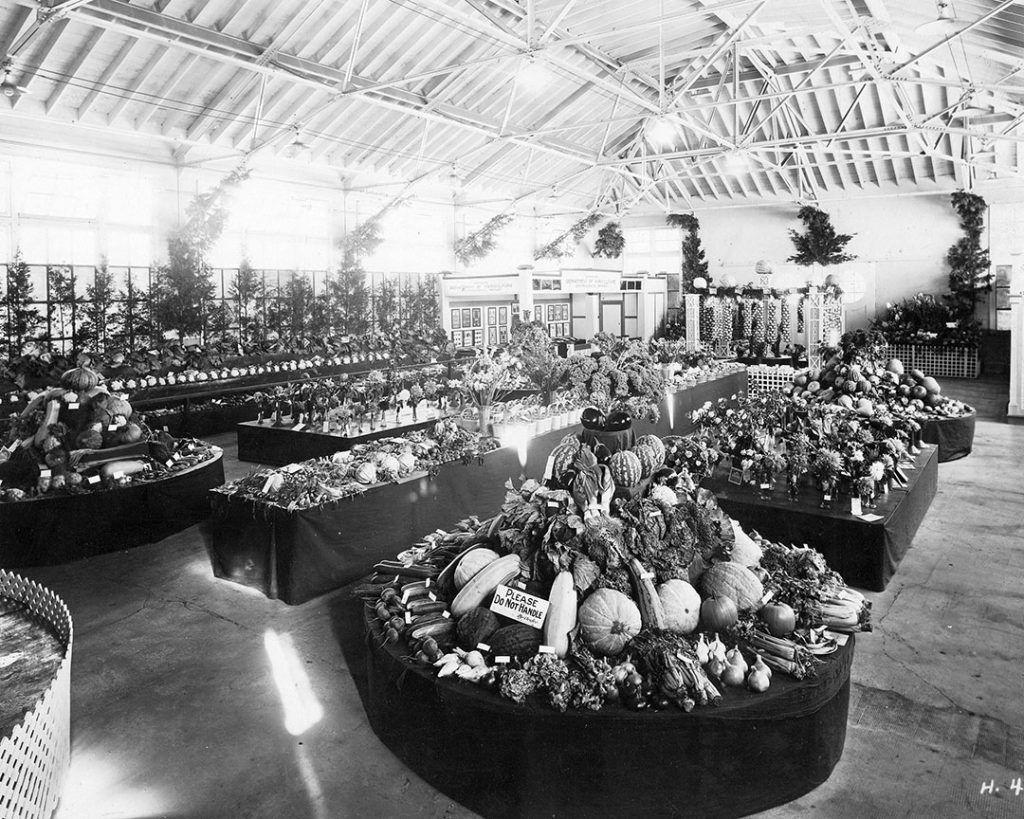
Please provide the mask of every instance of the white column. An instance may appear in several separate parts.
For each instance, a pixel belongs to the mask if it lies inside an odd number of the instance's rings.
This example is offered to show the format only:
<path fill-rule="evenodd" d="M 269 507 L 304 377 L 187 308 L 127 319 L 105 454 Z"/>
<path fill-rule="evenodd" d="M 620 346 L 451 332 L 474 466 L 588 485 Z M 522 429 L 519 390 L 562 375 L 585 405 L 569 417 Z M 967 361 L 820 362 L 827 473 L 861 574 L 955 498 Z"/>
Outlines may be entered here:
<path fill-rule="evenodd" d="M 525 313 L 527 316 L 526 321 L 532 321 L 534 308 L 533 287 L 533 279 L 534 267 L 531 265 L 521 265 L 517 267 L 518 277 L 518 290 L 520 317 L 521 319 Z"/>
<path fill-rule="evenodd" d="M 688 351 L 693 351 L 701 347 L 700 328 L 701 302 L 701 295 L 696 293 L 685 293 L 684 297 L 686 328 L 686 347 Z"/>
<path fill-rule="evenodd" d="M 1009 401 L 1007 411 L 1008 416 L 1020 417 L 1024 416 L 1024 294 L 1016 293 L 1010 295 L 1011 315 L 1011 337 L 1010 386 Z"/>

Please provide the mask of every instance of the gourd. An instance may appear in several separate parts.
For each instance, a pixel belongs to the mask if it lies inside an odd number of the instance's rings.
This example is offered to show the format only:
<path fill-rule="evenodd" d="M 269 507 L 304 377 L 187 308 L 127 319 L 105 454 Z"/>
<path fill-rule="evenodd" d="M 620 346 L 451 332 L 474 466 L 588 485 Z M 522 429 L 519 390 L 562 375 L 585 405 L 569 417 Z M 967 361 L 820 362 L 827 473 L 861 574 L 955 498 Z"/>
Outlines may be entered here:
<path fill-rule="evenodd" d="M 926 389 L 929 394 L 937 395 L 941 393 L 941 388 L 937 381 L 930 376 L 921 379 L 921 385 Z"/>
<path fill-rule="evenodd" d="M 650 447 L 644 446 L 637 446 L 633 451 L 640 463 L 642 479 L 650 476 L 661 464 L 658 460 L 655 452 Z"/>
<path fill-rule="evenodd" d="M 492 653 L 497 656 L 504 655 L 512 657 L 521 656 L 531 656 L 537 653 L 541 643 L 541 631 L 523 624 L 512 624 L 498 629 L 488 638 Z"/>
<path fill-rule="evenodd" d="M 104 478 L 113 479 L 115 474 L 121 472 L 125 477 L 143 472 L 147 466 L 147 462 L 140 460 L 120 460 L 104 463 L 100 468 L 100 475 Z"/>
<path fill-rule="evenodd" d="M 61 405 L 60 399 L 52 399 L 47 402 L 43 418 L 34 437 L 34 443 L 37 447 L 41 447 L 46 439 L 49 435 L 49 428 L 58 421 Z"/>
<path fill-rule="evenodd" d="M 101 380 L 101 376 L 96 371 L 83 366 L 70 369 L 64 372 L 61 377 L 61 384 L 64 386 L 77 392 L 83 392 L 97 386 Z"/>
<path fill-rule="evenodd" d="M 703 574 L 700 581 L 705 597 L 728 597 L 734 601 L 739 611 L 746 611 L 757 606 L 764 594 L 763 585 L 753 572 L 737 563 L 725 562 L 712 565 Z"/>
<path fill-rule="evenodd" d="M 652 449 L 656 457 L 656 464 L 655 469 L 665 463 L 666 453 L 666 448 L 664 443 L 658 436 L 651 434 L 640 436 L 636 441 L 635 448 L 646 447 Z"/>
<path fill-rule="evenodd" d="M 763 554 L 762 549 L 744 532 L 742 528 L 735 520 L 731 520 L 734 537 L 734 544 L 732 548 L 731 557 L 732 562 L 748 567 L 752 567 L 759 564 Z"/>
<path fill-rule="evenodd" d="M 623 593 L 613 589 L 601 588 L 592 593 L 581 605 L 578 612 L 581 636 L 585 644 L 591 651 L 604 656 L 615 656 L 621 653 L 632 638 L 638 634 L 642 627 L 641 613 L 635 603 Z"/>
<path fill-rule="evenodd" d="M 663 608 L 665 619 L 665 629 L 671 632 L 681 634 L 689 634 L 696 630 L 700 617 L 701 597 L 694 587 L 684 580 L 674 578 L 668 580 L 657 588 L 657 593 Z"/>
<path fill-rule="evenodd" d="M 641 616 L 641 620 L 644 627 L 661 631 L 667 629 L 667 621 L 663 607 L 653 581 L 653 575 L 635 558 L 630 558 L 627 564 Z"/>
<path fill-rule="evenodd" d="M 480 548 L 468 552 L 459 562 L 454 573 L 454 581 L 456 589 L 461 589 L 479 571 L 499 557 L 497 553 L 490 549 Z"/>
<path fill-rule="evenodd" d="M 481 606 L 488 596 L 492 595 L 499 585 L 510 581 L 520 573 L 519 556 L 513 553 L 494 560 L 477 572 L 459 591 L 451 605 L 451 612 L 453 617 L 459 618 L 474 608 Z"/>
<path fill-rule="evenodd" d="M 640 461 L 635 453 L 628 451 L 619 451 L 612 455 L 609 464 L 613 480 L 620 486 L 628 488 L 637 485 L 641 479 L 642 469 Z"/>
<path fill-rule="evenodd" d="M 551 646 L 558 657 L 564 658 L 568 652 L 570 643 L 569 634 L 577 625 L 577 600 L 572 573 L 567 571 L 561 571 L 555 577 L 548 597 L 549 607 L 542 629 L 543 644 Z"/>
<path fill-rule="evenodd" d="M 457 645 L 468 651 L 475 649 L 478 644 L 487 641 L 499 628 L 499 621 L 496 614 L 487 608 L 479 607 L 473 609 L 459 619 L 456 626 Z"/>

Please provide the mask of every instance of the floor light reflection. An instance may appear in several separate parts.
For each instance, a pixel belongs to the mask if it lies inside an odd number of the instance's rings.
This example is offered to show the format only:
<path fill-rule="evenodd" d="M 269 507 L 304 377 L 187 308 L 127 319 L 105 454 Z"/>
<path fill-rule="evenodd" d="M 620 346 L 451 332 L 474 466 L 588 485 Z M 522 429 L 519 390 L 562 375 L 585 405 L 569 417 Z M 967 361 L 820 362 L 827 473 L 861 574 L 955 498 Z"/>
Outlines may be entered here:
<path fill-rule="evenodd" d="M 295 649 L 290 635 L 286 634 L 281 635 L 272 629 L 268 629 L 264 636 L 265 647 L 270 661 L 271 668 L 281 701 L 285 717 L 285 728 L 292 736 L 299 736 L 318 722 L 323 717 L 323 709 L 312 690 L 308 677 Z"/>
<path fill-rule="evenodd" d="M 125 782 L 127 766 L 101 759 L 94 753 L 78 751 L 73 751 L 59 806 L 53 819 L 133 819 L 137 817 L 154 817 L 166 815 L 169 809 L 143 776 L 139 780 L 141 787 L 133 788 Z"/>

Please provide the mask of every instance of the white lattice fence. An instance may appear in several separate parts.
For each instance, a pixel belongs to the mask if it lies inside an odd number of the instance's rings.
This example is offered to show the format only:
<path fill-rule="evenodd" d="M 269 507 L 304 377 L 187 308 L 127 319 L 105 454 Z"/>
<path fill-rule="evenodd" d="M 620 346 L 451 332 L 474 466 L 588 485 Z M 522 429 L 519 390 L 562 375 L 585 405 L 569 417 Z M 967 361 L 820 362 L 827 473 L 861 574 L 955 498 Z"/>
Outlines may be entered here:
<path fill-rule="evenodd" d="M 0 570 L 0 596 L 23 602 L 32 614 L 48 623 L 66 646 L 65 656 L 56 674 L 33 707 L 8 735 L 0 738 L 0 815 L 6 819 L 45 819 L 53 815 L 59 800 L 70 761 L 70 673 L 73 637 L 71 616 L 64 602 L 53 592 L 15 574 Z"/>
<path fill-rule="evenodd" d="M 752 395 L 762 392 L 778 391 L 791 386 L 793 377 L 800 372 L 807 372 L 807 368 L 796 369 L 789 365 L 751 365 L 747 367 L 748 383 L 748 393 Z"/>
<path fill-rule="evenodd" d="M 898 358 L 906 369 L 920 369 L 927 375 L 938 378 L 975 378 L 979 375 L 980 367 L 977 348 L 896 344 L 885 347 L 885 355 L 890 358 Z"/>

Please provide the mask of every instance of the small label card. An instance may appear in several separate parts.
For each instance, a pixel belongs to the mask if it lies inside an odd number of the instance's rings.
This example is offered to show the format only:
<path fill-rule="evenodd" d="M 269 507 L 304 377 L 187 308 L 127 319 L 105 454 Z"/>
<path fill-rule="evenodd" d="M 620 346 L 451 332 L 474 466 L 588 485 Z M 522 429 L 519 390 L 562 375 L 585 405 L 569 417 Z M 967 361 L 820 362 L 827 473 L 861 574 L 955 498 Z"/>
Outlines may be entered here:
<path fill-rule="evenodd" d="M 831 502 L 832 500 L 832 495 L 830 494 L 824 494 L 822 499 L 826 502 Z"/>
<path fill-rule="evenodd" d="M 306 426 L 304 422 L 300 422 L 296 424 L 291 428 L 295 431 L 300 431 L 306 427 L 304 426 Z"/>
<path fill-rule="evenodd" d="M 177 452 L 175 452 L 172 457 L 172 460 L 176 462 L 181 460 L 181 455 Z"/>
<path fill-rule="evenodd" d="M 166 467 L 170 468 L 173 467 L 173 466 L 175 462 L 172 457 L 172 459 L 168 459 L 165 463 Z"/>
<path fill-rule="evenodd" d="M 871 513 L 859 515 L 861 519 L 867 522 L 874 522 L 883 519 L 883 516 Z"/>
<path fill-rule="evenodd" d="M 330 424 L 328 420 L 324 420 L 322 424 L 322 433 L 326 434 L 330 432 Z"/>
<path fill-rule="evenodd" d="M 125 478 L 125 473 L 119 469 L 118 471 L 114 472 L 112 477 L 116 481 L 121 480 Z"/>
<path fill-rule="evenodd" d="M 91 475 L 86 479 L 86 483 L 92 485 L 99 483 L 101 479 L 99 475 Z"/>
<path fill-rule="evenodd" d="M 491 651 L 490 645 L 482 642 L 479 642 L 475 648 L 482 653 L 486 653 Z"/>
<path fill-rule="evenodd" d="M 509 664 L 511 659 L 509 655 L 498 655 L 494 657 L 494 662 L 497 664 Z"/>
<path fill-rule="evenodd" d="M 861 500 L 859 497 L 851 497 L 851 514 L 855 516 L 860 516 L 863 514 L 863 510 Z"/>
<path fill-rule="evenodd" d="M 541 628 L 543 624 L 550 602 L 523 591 L 502 584 L 497 587 L 490 609 L 497 614 L 503 615 L 534 628 Z"/>
<path fill-rule="evenodd" d="M 67 409 L 70 410 L 75 410 L 79 409 L 81 403 L 77 402 L 69 402 L 67 405 Z"/>
<path fill-rule="evenodd" d="M 275 473 L 270 473 L 267 478 L 263 487 L 260 494 L 267 494 L 270 489 L 275 477 Z"/>
<path fill-rule="evenodd" d="M 733 467 L 729 469 L 728 479 L 728 483 L 739 486 L 741 486 L 743 482 L 743 474 L 740 469 Z"/>
<path fill-rule="evenodd" d="M 294 473 L 302 469 L 302 465 L 299 463 L 292 463 L 285 466 L 281 468 L 281 471 L 289 474 Z"/>
<path fill-rule="evenodd" d="M 51 470 L 47 468 L 43 468 L 45 469 L 40 469 L 39 478 L 51 478 Z"/>
<path fill-rule="evenodd" d="M 538 654 L 556 654 L 555 649 L 551 646 L 545 645 L 541 645 L 538 650 Z"/>

